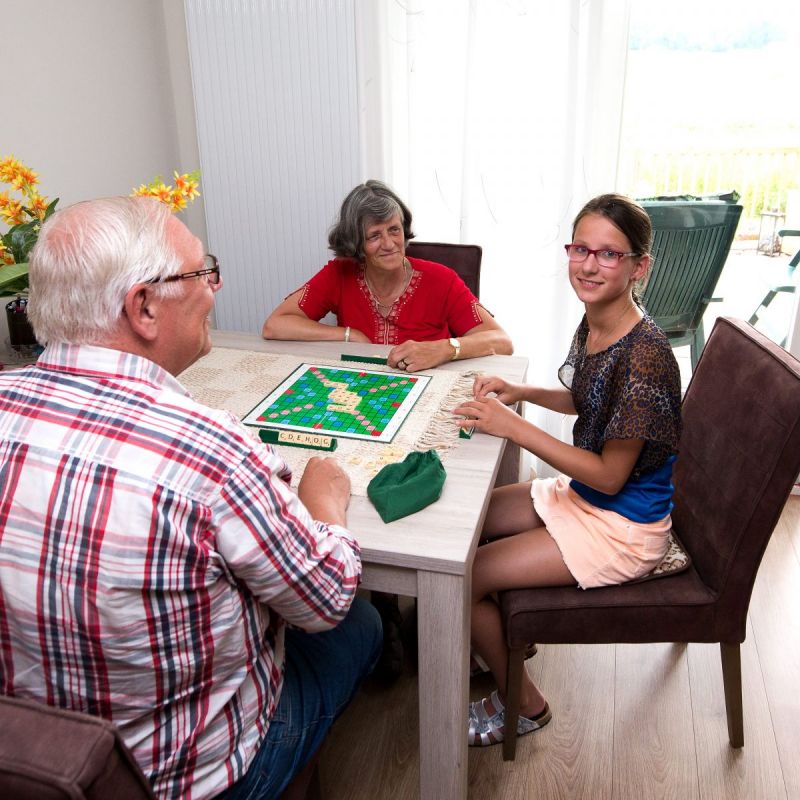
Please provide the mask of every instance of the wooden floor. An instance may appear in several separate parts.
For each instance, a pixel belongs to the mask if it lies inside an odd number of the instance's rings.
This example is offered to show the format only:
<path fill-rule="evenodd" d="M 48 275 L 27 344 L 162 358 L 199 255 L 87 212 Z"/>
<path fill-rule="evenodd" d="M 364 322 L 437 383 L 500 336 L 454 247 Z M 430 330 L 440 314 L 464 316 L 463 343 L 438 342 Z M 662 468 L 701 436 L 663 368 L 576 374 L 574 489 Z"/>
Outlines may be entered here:
<path fill-rule="evenodd" d="M 800 800 L 800 497 L 791 497 L 765 555 L 752 596 L 747 639 L 742 647 L 745 747 L 733 751 L 728 743 L 718 645 L 540 645 L 538 655 L 526 664 L 548 698 L 555 716 L 546 729 L 519 740 L 516 762 L 503 764 L 500 747 L 469 750 L 469 797 L 473 800 L 496 798 L 618 800 L 673 797 L 677 800 Z M 373 684 L 366 685 L 335 727 L 324 749 L 321 773 L 326 800 L 402 800 L 418 797 L 417 686 L 412 667 L 397 683 L 389 689 Z M 473 681 L 471 692 L 476 698 L 493 688 L 485 677 Z"/>

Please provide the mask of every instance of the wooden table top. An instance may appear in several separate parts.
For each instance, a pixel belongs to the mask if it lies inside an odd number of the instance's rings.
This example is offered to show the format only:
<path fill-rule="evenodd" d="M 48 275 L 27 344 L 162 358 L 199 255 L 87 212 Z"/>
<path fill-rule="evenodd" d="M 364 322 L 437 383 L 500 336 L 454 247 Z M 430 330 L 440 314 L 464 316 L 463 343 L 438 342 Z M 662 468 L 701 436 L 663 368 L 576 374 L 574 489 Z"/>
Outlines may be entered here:
<path fill-rule="evenodd" d="M 471 439 L 463 441 L 449 456 L 446 465 L 447 475 L 441 499 L 419 512 L 388 524 L 382 521 L 367 497 L 353 496 L 348 511 L 348 526 L 358 537 L 366 563 L 458 574 L 464 574 L 477 541 L 476 531 L 482 523 L 505 441 L 476 432 Z M 384 356 L 388 353 L 388 346 L 338 342 L 292 342 L 266 341 L 254 334 L 212 331 L 212 341 L 217 347 L 296 355 L 307 360 L 317 357 L 338 358 L 344 353 Z M 469 368 L 499 375 L 517 382 L 524 380 L 528 362 L 526 358 L 511 356 L 492 356 L 445 364 L 437 369 L 460 371 L 468 364 Z"/>

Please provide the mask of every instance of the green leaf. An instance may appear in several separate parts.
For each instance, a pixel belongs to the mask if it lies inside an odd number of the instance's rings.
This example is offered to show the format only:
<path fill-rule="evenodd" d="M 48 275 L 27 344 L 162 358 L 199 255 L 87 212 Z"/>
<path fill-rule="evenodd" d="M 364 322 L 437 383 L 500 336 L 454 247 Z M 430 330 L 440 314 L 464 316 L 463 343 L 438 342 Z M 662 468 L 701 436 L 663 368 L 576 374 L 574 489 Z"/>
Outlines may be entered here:
<path fill-rule="evenodd" d="M 46 208 L 44 217 L 45 221 L 55 210 L 55 207 L 58 202 L 60 198 L 55 198 Z"/>
<path fill-rule="evenodd" d="M 26 291 L 28 287 L 28 263 L 16 263 L 14 264 L 0 266 L 0 294 L 6 295 Z"/>
<path fill-rule="evenodd" d="M 16 226 L 9 231 L 10 239 L 10 243 L 9 247 L 16 263 L 19 264 L 27 262 L 29 253 L 33 247 L 37 240 L 41 223 L 37 218 L 36 220 Z"/>

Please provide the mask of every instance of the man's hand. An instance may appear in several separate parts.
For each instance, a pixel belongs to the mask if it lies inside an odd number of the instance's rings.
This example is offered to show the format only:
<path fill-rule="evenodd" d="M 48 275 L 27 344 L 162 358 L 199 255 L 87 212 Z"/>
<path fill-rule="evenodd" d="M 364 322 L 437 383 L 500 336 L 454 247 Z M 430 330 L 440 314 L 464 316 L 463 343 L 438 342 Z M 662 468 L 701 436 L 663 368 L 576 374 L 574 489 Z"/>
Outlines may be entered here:
<path fill-rule="evenodd" d="M 335 457 L 324 457 L 316 456 L 309 459 L 298 487 L 298 496 L 309 511 L 313 519 L 323 522 L 346 526 L 346 512 L 350 498 L 350 479 Z"/>

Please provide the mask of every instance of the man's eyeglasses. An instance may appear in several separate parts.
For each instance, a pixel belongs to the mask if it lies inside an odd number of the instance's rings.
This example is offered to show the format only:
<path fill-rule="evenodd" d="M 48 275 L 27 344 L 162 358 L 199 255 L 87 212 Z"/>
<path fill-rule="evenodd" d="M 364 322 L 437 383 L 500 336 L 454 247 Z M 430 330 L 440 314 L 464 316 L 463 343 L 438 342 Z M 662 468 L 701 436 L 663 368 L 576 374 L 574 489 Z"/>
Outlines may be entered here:
<path fill-rule="evenodd" d="M 640 254 L 632 252 L 627 253 L 606 249 L 595 250 L 582 245 L 574 244 L 566 244 L 565 249 L 570 261 L 580 263 L 585 261 L 590 254 L 595 256 L 596 261 L 599 266 L 607 268 L 614 268 L 618 267 L 622 258 L 629 256 L 635 256 Z"/>
<path fill-rule="evenodd" d="M 220 282 L 220 267 L 217 257 L 211 254 L 206 254 L 204 257 L 205 268 L 198 270 L 166 277 L 153 279 L 148 283 L 163 283 L 188 279 L 198 277 L 205 276 L 209 284 L 217 286 Z"/>

